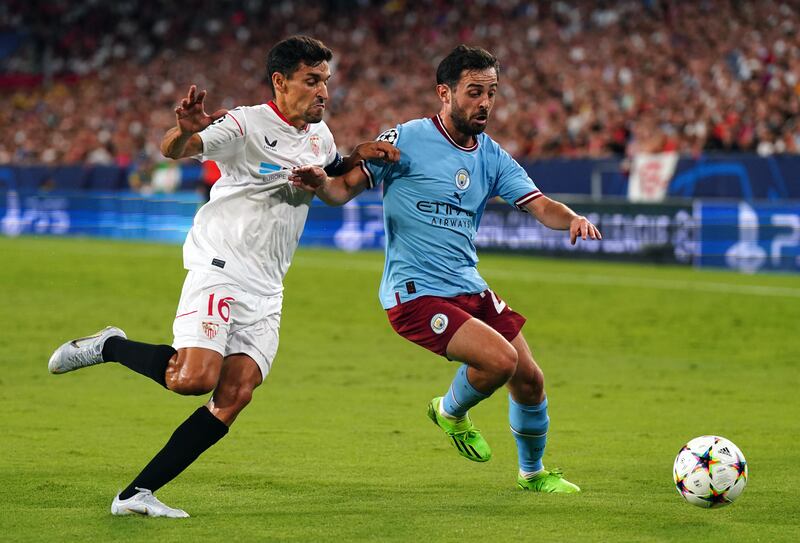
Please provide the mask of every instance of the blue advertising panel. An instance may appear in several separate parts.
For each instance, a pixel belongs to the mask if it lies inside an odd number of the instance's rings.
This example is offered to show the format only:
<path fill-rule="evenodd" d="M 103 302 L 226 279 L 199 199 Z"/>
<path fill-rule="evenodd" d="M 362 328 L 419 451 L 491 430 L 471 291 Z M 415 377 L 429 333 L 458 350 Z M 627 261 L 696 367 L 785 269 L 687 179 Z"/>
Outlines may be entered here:
<path fill-rule="evenodd" d="M 480 250 L 578 256 L 607 259 L 678 263 L 730 268 L 745 272 L 755 272 L 763 270 L 800 271 L 800 204 L 780 204 L 738 202 L 722 203 L 698 201 L 693 206 L 594 202 L 572 204 L 573 208 L 597 224 L 605 236 L 601 242 L 570 245 L 565 232 L 549 230 L 532 217 L 500 202 L 489 202 L 474 243 Z M 82 236 L 182 243 L 201 202 L 197 194 L 143 195 L 133 193 L 74 191 L 9 191 L 0 191 L 0 234 L 7 236 L 31 235 Z M 385 245 L 380 191 L 372 191 L 341 207 L 330 207 L 317 200 L 312 203 L 301 245 L 332 247 L 348 251 L 382 250 Z"/>
<path fill-rule="evenodd" d="M 15 191 L 0 191 L 0 233 L 11 237 L 26 234 L 42 235 L 83 236 L 168 242 L 182 242 L 192 223 L 193 217 L 200 203 L 198 196 L 193 193 L 179 193 L 168 195 L 144 195 L 133 193 L 77 191 L 73 192 Z"/>
<path fill-rule="evenodd" d="M 779 271 L 800 271 L 800 204 L 788 205 L 753 204 L 744 201 L 727 203 L 698 202 L 695 206 L 695 215 L 700 226 L 698 244 L 699 253 L 696 259 L 698 266 L 726 267 L 749 273 L 768 270 Z"/>

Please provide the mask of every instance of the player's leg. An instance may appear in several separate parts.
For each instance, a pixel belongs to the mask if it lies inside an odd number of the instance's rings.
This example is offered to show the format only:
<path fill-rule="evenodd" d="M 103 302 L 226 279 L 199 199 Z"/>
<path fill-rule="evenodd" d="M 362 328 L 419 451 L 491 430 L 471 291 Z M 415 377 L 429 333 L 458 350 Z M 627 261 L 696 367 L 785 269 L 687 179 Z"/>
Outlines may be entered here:
<path fill-rule="evenodd" d="M 522 489 L 544 492 L 556 492 L 571 493 L 581 491 L 578 487 L 562 478 L 560 470 L 545 470 L 542 460 L 545 450 L 549 426 L 548 405 L 544 390 L 544 378 L 543 373 L 534 360 L 529 346 L 521 331 L 511 343 L 519 355 L 516 371 L 507 384 L 509 391 L 509 421 L 511 430 L 517 445 L 519 465 L 518 484 Z"/>
<path fill-rule="evenodd" d="M 250 318 L 247 304 L 239 301 L 249 297 L 237 284 L 219 282 L 228 280 L 215 274 L 189 272 L 184 284 L 173 325 L 173 346 L 177 351 L 164 370 L 166 387 L 178 393 L 186 395 L 202 395 L 214 390 L 220 378 L 220 372 L 223 365 L 223 354 L 230 353 L 229 342 L 233 328 L 241 325 L 241 321 Z"/>
<path fill-rule="evenodd" d="M 154 515 L 151 508 L 153 499 L 159 503 L 152 494 L 179 475 L 205 451 L 226 435 L 235 418 L 250 402 L 254 390 L 262 381 L 262 371 L 252 358 L 242 353 L 226 357 L 222 365 L 218 383 L 213 395 L 207 404 L 199 408 L 176 429 L 166 444 L 131 483 L 112 502 L 112 513 L 117 515 L 133 513 L 146 514 L 153 516 L 187 516 L 184 512 L 163 506 Z"/>
<path fill-rule="evenodd" d="M 477 319 L 470 317 L 454 334 L 447 347 L 447 357 L 452 360 L 462 362 L 447 392 L 442 398 L 441 409 L 445 415 L 457 419 L 465 416 L 470 409 L 488 397 L 514 374 L 517 362 L 516 352 L 511 345 L 494 330 Z"/>
<path fill-rule="evenodd" d="M 521 331 L 512 343 L 518 353 L 519 360 L 517 370 L 507 384 L 509 391 L 509 421 L 511 430 L 517 444 L 520 474 L 528 477 L 537 474 L 543 470 L 542 458 L 545 450 L 549 420 L 547 412 L 547 402 L 544 392 L 544 375 L 534 360 L 529 347 Z"/>
<path fill-rule="evenodd" d="M 148 344 L 127 339 L 123 331 L 115 327 L 108 327 L 93 335 L 69 341 L 57 349 L 50 358 L 48 366 L 51 373 L 59 374 L 106 362 L 117 362 L 167 388 L 181 394 L 204 394 L 213 390 L 218 378 L 223 356 L 214 350 L 203 348 L 184 348 L 176 350 L 170 345 Z"/>
<path fill-rule="evenodd" d="M 223 365 L 218 384 L 212 397 L 208 402 L 207 407 L 211 414 L 228 426 L 232 425 L 239 413 L 250 403 L 254 391 L 262 382 L 262 371 L 254 360 L 250 356 L 241 354 L 227 356 Z"/>
<path fill-rule="evenodd" d="M 202 395 L 211 392 L 218 381 L 223 360 L 222 354 L 216 350 L 203 347 L 182 347 L 177 350 L 167 345 L 150 345 L 112 336 L 106 343 L 103 349 L 104 360 L 118 362 L 134 371 L 150 378 L 173 392 L 184 395 Z"/>
<path fill-rule="evenodd" d="M 491 458 L 491 450 L 467 414 L 468 410 L 487 397 L 513 375 L 516 362 L 516 352 L 508 342 L 495 331 L 472 316 L 469 311 L 479 306 L 481 298 L 478 294 L 449 298 L 424 296 L 398 305 L 386 311 L 390 321 L 397 334 L 448 359 L 464 362 L 459 368 L 446 394 L 430 401 L 428 408 L 428 417 L 447 434 L 453 447 L 464 457 L 474 461 L 484 462 Z"/>
<path fill-rule="evenodd" d="M 125 510 L 122 506 L 136 501 L 141 495 L 149 499 L 155 491 L 178 475 L 201 454 L 225 435 L 236 417 L 250 401 L 254 390 L 268 374 L 277 351 L 279 335 L 281 297 L 262 298 L 239 291 L 233 293 L 236 299 L 225 322 L 213 327 L 214 334 L 208 334 L 209 326 L 196 327 L 175 321 L 176 345 L 191 343 L 219 347 L 213 342 L 224 336 L 224 349 L 229 352 L 216 371 L 218 378 L 212 398 L 194 413 L 178 428 L 165 446 L 139 475 L 115 500 L 111 510 Z M 175 372 L 177 382 L 182 382 L 179 372 Z M 196 348 L 185 351 L 195 352 L 204 350 Z M 205 363 L 202 368 L 212 367 Z"/>
<path fill-rule="evenodd" d="M 235 301 L 236 288 L 222 283 L 218 275 L 189 272 L 185 279 L 173 328 L 175 339 L 174 346 L 150 344 L 129 340 L 121 329 L 109 326 L 94 335 L 69 341 L 57 349 L 51 357 L 48 366 L 51 373 L 62 373 L 105 362 L 115 361 L 177 393 L 191 395 L 205 394 L 213 390 L 218 380 L 231 320 L 231 302 Z"/>
<path fill-rule="evenodd" d="M 109 327 L 94 335 L 67 342 L 54 352 L 48 364 L 51 373 L 63 373 L 84 367 L 106 362 L 117 362 L 175 392 L 186 395 L 199 395 L 212 391 L 218 380 L 223 357 L 218 350 L 201 347 L 180 348 L 176 351 L 172 346 L 148 344 L 127 339 L 118 328 Z"/>
<path fill-rule="evenodd" d="M 450 435 L 452 443 L 462 456 L 474 461 L 488 461 L 491 457 L 491 449 L 468 415 L 469 410 L 488 397 L 511 377 L 515 371 L 517 360 L 516 352 L 510 344 L 494 330 L 478 319 L 470 318 L 455 331 L 447 346 L 447 358 L 464 363 L 459 368 L 446 394 L 441 398 L 433 398 L 429 408 L 429 416 Z"/>

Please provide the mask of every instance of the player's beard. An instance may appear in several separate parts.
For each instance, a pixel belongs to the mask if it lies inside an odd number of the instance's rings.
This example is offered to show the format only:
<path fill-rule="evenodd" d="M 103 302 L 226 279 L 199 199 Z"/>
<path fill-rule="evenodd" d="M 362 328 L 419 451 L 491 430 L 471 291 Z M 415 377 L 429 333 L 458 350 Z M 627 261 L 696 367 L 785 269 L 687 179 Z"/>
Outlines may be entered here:
<path fill-rule="evenodd" d="M 451 108 L 450 117 L 456 130 L 465 135 L 471 136 L 475 136 L 482 133 L 488 124 L 489 111 L 481 112 L 487 116 L 487 123 L 482 125 L 476 124 L 472 124 L 465 110 L 461 108 L 457 101 L 453 99 Z"/>
<path fill-rule="evenodd" d="M 313 124 L 318 123 L 322 121 L 325 109 L 320 109 L 316 107 L 319 103 L 315 103 L 306 110 L 303 119 L 306 123 Z"/>

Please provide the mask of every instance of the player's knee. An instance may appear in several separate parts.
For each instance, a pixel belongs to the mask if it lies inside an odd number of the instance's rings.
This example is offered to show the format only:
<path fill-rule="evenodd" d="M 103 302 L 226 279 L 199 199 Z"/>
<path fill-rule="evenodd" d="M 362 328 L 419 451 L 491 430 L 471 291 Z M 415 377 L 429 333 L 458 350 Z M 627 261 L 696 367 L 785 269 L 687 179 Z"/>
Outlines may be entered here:
<path fill-rule="evenodd" d="M 214 390 L 217 380 L 217 376 L 206 373 L 193 375 L 189 375 L 177 373 L 167 377 L 167 385 L 170 390 L 182 395 L 204 395 Z"/>
<path fill-rule="evenodd" d="M 246 386 L 230 386 L 222 388 L 218 388 L 214 394 L 213 403 L 215 411 L 215 415 L 229 425 L 231 425 L 238 415 L 250 402 L 253 396 L 253 391 L 252 387 Z"/>
<path fill-rule="evenodd" d="M 511 344 L 506 344 L 503 348 L 498 350 L 495 361 L 495 373 L 504 380 L 504 382 L 512 378 L 516 372 L 518 361 L 518 354 Z"/>

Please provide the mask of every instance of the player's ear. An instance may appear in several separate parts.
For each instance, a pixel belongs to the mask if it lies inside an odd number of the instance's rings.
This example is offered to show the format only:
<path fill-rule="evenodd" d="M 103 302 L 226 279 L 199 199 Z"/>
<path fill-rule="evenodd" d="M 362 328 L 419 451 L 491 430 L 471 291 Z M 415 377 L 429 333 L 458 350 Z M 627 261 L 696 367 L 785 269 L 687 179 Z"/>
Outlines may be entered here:
<path fill-rule="evenodd" d="M 275 90 L 284 93 L 286 92 L 286 79 L 282 73 L 275 71 L 271 76 L 272 83 Z"/>
<path fill-rule="evenodd" d="M 437 93 L 439 97 L 441 102 L 445 104 L 450 104 L 450 99 L 451 93 L 450 89 L 447 85 L 443 84 L 438 84 L 436 87 Z"/>

